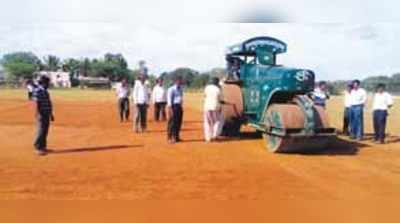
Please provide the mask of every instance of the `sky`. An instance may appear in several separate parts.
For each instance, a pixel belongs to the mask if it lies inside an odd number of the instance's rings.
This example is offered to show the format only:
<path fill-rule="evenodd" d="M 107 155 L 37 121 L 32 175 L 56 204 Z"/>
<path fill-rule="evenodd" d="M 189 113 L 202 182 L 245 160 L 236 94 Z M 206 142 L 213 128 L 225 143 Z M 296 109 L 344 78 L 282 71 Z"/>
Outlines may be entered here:
<path fill-rule="evenodd" d="M 167 1 L 149 0 L 145 1 L 99 0 L 60 0 L 56 1 L 44 0 L 0 0 L 2 7 L 0 11 L 0 56 L 15 51 L 31 51 L 41 57 L 52 54 L 65 58 L 101 57 L 107 52 L 122 53 L 127 59 L 132 69 L 136 68 L 138 60 L 146 60 L 151 73 L 155 74 L 181 67 L 190 67 L 204 72 L 212 68 L 225 66 L 224 55 L 227 46 L 240 42 L 255 36 L 271 36 L 282 40 L 288 44 L 288 52 L 277 59 L 279 63 L 287 66 L 311 69 L 316 72 L 318 79 L 338 80 L 336 79 L 362 78 L 372 75 L 389 75 L 400 70 L 397 55 L 400 50 L 400 16 L 396 12 L 400 4 L 393 0 L 385 1 L 346 1 L 342 0 L 326 2 L 311 0 L 293 2 L 288 0 L 274 1 L 250 1 L 234 0 L 229 4 L 225 1 L 210 0 L 196 1 L 187 1 L 175 0 Z"/>

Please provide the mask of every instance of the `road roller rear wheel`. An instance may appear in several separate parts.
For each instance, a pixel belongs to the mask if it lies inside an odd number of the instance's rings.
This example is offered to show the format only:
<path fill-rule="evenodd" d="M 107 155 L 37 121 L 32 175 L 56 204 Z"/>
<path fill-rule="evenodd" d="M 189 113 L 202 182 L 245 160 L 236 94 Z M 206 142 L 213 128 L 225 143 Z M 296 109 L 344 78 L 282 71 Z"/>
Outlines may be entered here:
<path fill-rule="evenodd" d="M 242 91 L 239 85 L 235 84 L 226 83 L 222 85 L 223 99 L 226 103 L 222 106 L 222 110 L 224 118 L 224 125 L 222 133 L 223 136 L 235 136 L 239 135 L 241 126 L 243 121 L 242 119 L 243 107 L 243 102 Z"/>

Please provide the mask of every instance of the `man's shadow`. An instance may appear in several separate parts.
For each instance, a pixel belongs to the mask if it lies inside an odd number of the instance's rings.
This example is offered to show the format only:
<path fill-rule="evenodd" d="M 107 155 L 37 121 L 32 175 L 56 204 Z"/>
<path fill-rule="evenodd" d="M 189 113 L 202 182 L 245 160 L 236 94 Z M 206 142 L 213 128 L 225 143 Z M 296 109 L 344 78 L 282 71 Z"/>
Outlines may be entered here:
<path fill-rule="evenodd" d="M 51 150 L 48 152 L 51 154 L 64 154 L 73 153 L 92 152 L 104 151 L 113 150 L 118 150 L 127 149 L 131 148 L 142 147 L 141 145 L 111 145 L 109 146 L 98 146 L 88 147 L 74 148 Z"/>

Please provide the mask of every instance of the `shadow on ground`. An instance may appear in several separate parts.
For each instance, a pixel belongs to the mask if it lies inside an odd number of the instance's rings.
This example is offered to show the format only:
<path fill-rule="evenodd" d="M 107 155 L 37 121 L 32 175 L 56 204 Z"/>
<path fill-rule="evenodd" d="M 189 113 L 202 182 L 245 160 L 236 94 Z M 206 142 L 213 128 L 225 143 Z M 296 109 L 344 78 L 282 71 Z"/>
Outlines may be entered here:
<path fill-rule="evenodd" d="M 326 147 L 319 150 L 309 150 L 307 151 L 290 153 L 290 154 L 311 155 L 355 155 L 359 152 L 359 149 L 371 146 L 364 141 L 353 141 L 345 139 L 340 137 L 335 137 Z M 259 132 L 243 132 L 237 137 L 232 137 L 222 140 L 225 141 L 252 140 L 259 140 L 262 138 L 262 134 Z M 394 140 L 400 140 L 400 138 L 388 138 L 388 143 L 396 142 Z"/>
<path fill-rule="evenodd" d="M 75 148 L 64 149 L 56 150 L 50 150 L 50 153 L 53 154 L 62 154 L 73 153 L 92 152 L 104 151 L 113 150 L 117 150 L 133 148 L 138 147 L 142 147 L 139 145 L 113 145 L 109 146 L 102 146 Z"/>
<path fill-rule="evenodd" d="M 327 145 L 327 147 L 320 150 L 315 150 L 303 152 L 299 152 L 298 154 L 305 155 L 327 155 L 331 156 L 344 155 L 355 155 L 359 152 L 360 148 L 369 147 L 369 145 L 360 141 L 352 141 L 337 137 L 336 139 L 332 139 L 332 142 Z"/>
<path fill-rule="evenodd" d="M 391 135 L 387 134 L 385 139 L 385 143 L 388 144 L 396 143 L 400 142 L 400 136 Z M 372 141 L 374 137 L 374 134 L 372 133 L 366 133 L 364 139 L 366 140 L 370 140 Z"/>

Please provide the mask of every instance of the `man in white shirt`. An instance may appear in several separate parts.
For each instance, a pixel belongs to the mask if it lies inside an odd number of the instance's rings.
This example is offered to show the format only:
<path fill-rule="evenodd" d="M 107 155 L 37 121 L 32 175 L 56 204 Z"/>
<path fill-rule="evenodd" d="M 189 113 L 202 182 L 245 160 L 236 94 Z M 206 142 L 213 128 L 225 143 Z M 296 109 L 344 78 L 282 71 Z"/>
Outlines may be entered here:
<path fill-rule="evenodd" d="M 205 96 L 204 103 L 204 131 L 205 141 L 209 142 L 217 139 L 221 132 L 223 123 L 222 111 L 221 104 L 223 104 L 222 96 L 222 92 L 219 86 L 219 78 L 212 78 L 211 84 L 207 85 L 204 92 Z"/>
<path fill-rule="evenodd" d="M 363 139 L 364 131 L 363 115 L 364 109 L 365 104 L 367 99 L 367 95 L 366 91 L 362 88 L 360 86 L 360 81 L 358 80 L 354 80 L 352 85 L 352 89 L 350 95 L 350 102 L 351 106 L 350 113 L 350 136 L 352 139 L 361 140 Z"/>
<path fill-rule="evenodd" d="M 149 102 L 149 91 L 147 86 L 145 83 L 146 80 L 144 75 L 140 75 L 138 81 L 136 81 L 133 90 L 132 95 L 135 108 L 134 130 L 137 133 L 145 131 L 147 126 L 147 110 Z"/>
<path fill-rule="evenodd" d="M 127 79 L 123 79 L 116 89 L 116 94 L 118 98 L 118 104 L 120 119 L 121 122 L 130 120 L 129 119 L 129 112 L 130 114 L 129 105 L 129 99 L 130 91 Z"/>
<path fill-rule="evenodd" d="M 393 105 L 393 101 L 392 97 L 389 93 L 385 91 L 386 86 L 383 84 L 379 84 L 377 87 L 377 91 L 374 96 L 373 105 L 373 117 L 374 137 L 374 141 L 379 142 L 383 144 L 385 139 L 385 133 L 388 113 L 388 109 Z"/>
<path fill-rule="evenodd" d="M 166 119 L 166 110 L 165 112 L 167 102 L 166 91 L 163 85 L 163 80 L 160 78 L 156 80 L 156 84 L 153 89 L 152 94 L 152 100 L 154 107 L 154 120 L 157 121 L 162 120 L 160 121 L 165 121 Z"/>
<path fill-rule="evenodd" d="M 351 100 L 350 95 L 352 88 L 352 83 L 348 83 L 344 92 L 344 107 L 343 124 L 343 134 L 345 135 L 349 135 L 349 124 L 350 116 Z"/>

